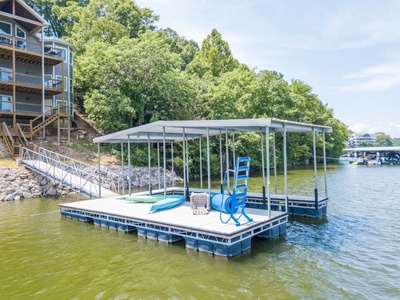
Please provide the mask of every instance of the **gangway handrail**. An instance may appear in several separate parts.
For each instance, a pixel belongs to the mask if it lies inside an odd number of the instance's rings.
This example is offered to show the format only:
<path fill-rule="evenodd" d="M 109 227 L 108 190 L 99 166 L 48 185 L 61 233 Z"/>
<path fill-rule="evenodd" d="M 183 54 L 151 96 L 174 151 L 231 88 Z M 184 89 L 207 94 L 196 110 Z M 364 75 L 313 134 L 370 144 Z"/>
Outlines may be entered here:
<path fill-rule="evenodd" d="M 49 165 L 45 172 L 45 176 L 55 178 L 55 174 L 49 174 L 53 166 L 56 167 L 67 173 L 62 173 L 61 184 L 65 184 L 64 182 L 68 175 L 71 177 L 75 176 L 79 177 L 79 184 L 75 189 L 72 185 L 72 180 L 70 177 L 70 188 L 77 191 L 82 192 L 82 190 L 88 183 L 92 183 L 90 186 L 90 197 L 93 194 L 99 195 L 98 184 L 98 171 L 96 167 L 79 161 L 56 152 L 51 151 L 42 147 L 38 147 L 38 151 L 34 151 L 23 146 L 22 151 L 22 161 L 27 160 L 35 160 L 32 167 L 35 167 L 36 163 L 41 161 Z M 112 175 L 102 171 L 102 175 L 106 174 L 109 180 L 111 189 L 119 193 L 119 183 L 120 177 L 116 175 Z M 91 191 L 92 186 L 94 186 L 95 192 Z M 115 181 L 119 182 L 116 186 Z"/>
<path fill-rule="evenodd" d="M 68 175 L 72 176 L 72 172 L 67 172 L 71 170 L 69 165 L 57 159 L 47 156 L 42 153 L 31 150 L 27 148 L 23 147 L 22 157 L 22 161 L 26 160 L 30 160 L 34 161 L 33 165 L 29 165 L 36 170 L 41 168 L 35 165 L 41 162 L 48 164 L 47 169 L 40 173 L 46 176 L 51 178 L 56 179 L 54 172 L 55 172 L 55 168 L 59 168 L 61 171 L 61 178 L 56 178 L 60 180 L 61 184 L 66 185 L 65 179 Z M 89 182 L 93 182 L 93 175 L 83 170 L 76 169 L 74 173 L 77 176 L 81 179 L 84 179 L 84 183 L 80 180 L 78 187 L 73 184 L 71 179 L 69 183 L 69 187 L 73 190 L 81 192 L 83 191 L 83 187 Z M 94 191 L 91 190 L 92 184 L 88 193 L 90 197 L 94 195 L 99 195 L 99 193 L 97 185 L 93 185 Z M 53 169 L 53 174 L 49 173 Z M 40 148 L 41 151 L 44 148 Z M 41 152 L 46 152 L 45 150 Z"/>

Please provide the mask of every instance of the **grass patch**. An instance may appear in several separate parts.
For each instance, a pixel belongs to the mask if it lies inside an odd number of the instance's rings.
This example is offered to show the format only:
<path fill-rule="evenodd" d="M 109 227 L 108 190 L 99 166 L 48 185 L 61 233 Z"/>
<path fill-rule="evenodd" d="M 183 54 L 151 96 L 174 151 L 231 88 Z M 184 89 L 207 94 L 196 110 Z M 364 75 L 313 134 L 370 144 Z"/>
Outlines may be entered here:
<path fill-rule="evenodd" d="M 16 162 L 12 159 L 8 159 L 2 158 L 4 159 L 0 159 L 0 167 L 8 167 L 17 168 Z"/>
<path fill-rule="evenodd" d="M 80 151 L 95 152 L 96 154 L 97 150 L 97 145 L 85 140 L 79 140 L 77 141 L 76 141 L 67 145 L 66 146 L 74 150 Z"/>

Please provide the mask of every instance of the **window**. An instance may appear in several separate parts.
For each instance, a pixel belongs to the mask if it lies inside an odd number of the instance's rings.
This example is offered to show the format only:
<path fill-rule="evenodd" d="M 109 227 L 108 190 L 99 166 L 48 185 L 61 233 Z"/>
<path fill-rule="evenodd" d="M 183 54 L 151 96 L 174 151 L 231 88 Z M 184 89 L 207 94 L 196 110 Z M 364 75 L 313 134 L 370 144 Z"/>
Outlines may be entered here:
<path fill-rule="evenodd" d="M 23 39 L 26 39 L 26 35 L 25 31 L 18 26 L 16 24 L 16 36 Z"/>
<path fill-rule="evenodd" d="M 57 98 L 56 103 L 56 105 L 59 110 L 60 108 L 60 112 L 64 112 L 67 113 L 68 111 L 67 103 L 66 101 L 58 100 Z"/>
<path fill-rule="evenodd" d="M 64 91 L 68 91 L 68 87 L 67 76 L 66 78 L 65 76 L 63 81 L 63 76 L 57 75 L 56 78 L 56 87 L 62 89 L 60 88 L 64 87 Z"/>
<path fill-rule="evenodd" d="M 63 57 L 64 62 L 66 63 L 67 61 L 67 49 L 65 48 L 60 47 L 56 47 L 57 49 L 57 53 L 58 51 L 57 56 L 59 57 Z M 61 50 L 63 51 L 60 51 Z"/>
<path fill-rule="evenodd" d="M 15 25 L 16 37 L 18 38 L 15 42 L 16 47 L 23 49 L 27 48 L 26 47 L 26 42 L 19 40 L 22 39 L 26 39 L 26 34 L 24 30 L 19 27 L 20 26 Z"/>
<path fill-rule="evenodd" d="M 47 113 L 50 113 L 53 105 L 53 99 L 45 99 L 45 111 L 43 112 Z"/>
<path fill-rule="evenodd" d="M 69 54 L 70 61 L 70 65 L 73 66 L 73 52 L 71 51 L 69 52 L 70 56 Z"/>
<path fill-rule="evenodd" d="M 0 111 L 12 111 L 12 96 L 6 95 L 0 95 Z"/>
<path fill-rule="evenodd" d="M 63 83 L 62 80 L 63 82 L 63 77 L 59 75 L 57 75 L 56 78 L 56 86 L 59 90 L 60 89 L 63 87 Z"/>
<path fill-rule="evenodd" d="M 12 34 L 12 29 L 11 24 L 3 21 L 0 21 L 0 34 L 4 35 L 8 35 L 11 36 Z M 2 36 L 0 36 L 0 43 L 3 43 L 11 45 L 12 44 L 12 40 L 9 38 Z"/>
<path fill-rule="evenodd" d="M 3 21 L 0 21 L 0 33 L 3 34 L 8 35 L 12 35 L 11 24 Z"/>
<path fill-rule="evenodd" d="M 70 82 L 70 93 L 73 94 L 74 90 L 73 84 L 73 80 L 71 77 Z"/>
<path fill-rule="evenodd" d="M 12 69 L 0 67 L 0 81 L 12 81 Z"/>
<path fill-rule="evenodd" d="M 47 87 L 53 87 L 53 83 L 52 76 L 51 74 L 45 74 L 44 77 L 44 86 Z"/>

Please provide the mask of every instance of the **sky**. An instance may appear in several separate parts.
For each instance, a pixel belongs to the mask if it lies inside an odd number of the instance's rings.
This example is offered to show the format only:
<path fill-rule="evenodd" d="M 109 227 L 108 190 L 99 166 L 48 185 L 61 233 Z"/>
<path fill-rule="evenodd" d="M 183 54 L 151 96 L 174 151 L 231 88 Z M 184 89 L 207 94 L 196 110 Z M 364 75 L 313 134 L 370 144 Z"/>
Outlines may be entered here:
<path fill-rule="evenodd" d="M 170 28 L 187 39 L 196 41 L 200 47 L 202 42 L 211 32 L 215 28 L 228 43 L 234 57 L 256 71 L 273 70 L 283 74 L 286 81 L 298 79 L 310 85 L 321 101 L 334 111 L 334 116 L 356 133 L 369 133 L 384 132 L 394 138 L 400 138 L 400 0 L 352 0 L 319 1 L 315 0 L 193 0 L 135 0 L 139 6 L 150 8 L 160 19 L 155 25 L 160 28 Z"/>

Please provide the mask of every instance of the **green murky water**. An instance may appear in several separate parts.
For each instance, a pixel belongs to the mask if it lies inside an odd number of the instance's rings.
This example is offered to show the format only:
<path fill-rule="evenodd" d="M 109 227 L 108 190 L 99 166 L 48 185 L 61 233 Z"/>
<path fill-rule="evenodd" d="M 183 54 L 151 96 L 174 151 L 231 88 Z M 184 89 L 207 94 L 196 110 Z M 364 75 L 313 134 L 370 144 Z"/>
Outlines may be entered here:
<path fill-rule="evenodd" d="M 58 203 L 76 201 L 72 199 L 42 199 L 0 203 L 0 299 L 267 299 L 400 299 L 400 265 L 399 252 L 400 246 L 399 167 L 383 167 L 369 168 L 361 166 L 337 165 L 328 168 L 328 192 L 330 199 L 327 217 L 321 220 L 298 218 L 292 219 L 288 225 L 286 236 L 269 241 L 261 239 L 253 239 L 251 252 L 229 261 L 214 258 L 205 254 L 187 251 L 183 243 L 168 245 L 140 238 L 135 234 L 127 234 L 60 217 Z M 301 191 L 312 195 L 314 182 L 311 169 L 290 170 L 289 193 L 295 194 Z M 258 190 L 262 179 L 253 176 L 252 189 Z"/>

